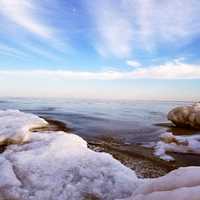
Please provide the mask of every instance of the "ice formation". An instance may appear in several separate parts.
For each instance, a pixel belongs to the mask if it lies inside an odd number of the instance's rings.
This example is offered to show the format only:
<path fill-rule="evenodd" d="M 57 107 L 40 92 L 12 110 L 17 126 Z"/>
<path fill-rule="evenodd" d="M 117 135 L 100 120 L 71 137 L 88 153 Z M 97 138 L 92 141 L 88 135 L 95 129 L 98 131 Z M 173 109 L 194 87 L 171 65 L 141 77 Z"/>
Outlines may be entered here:
<path fill-rule="evenodd" d="M 161 141 L 158 142 L 155 147 L 155 155 L 161 158 L 162 159 L 169 161 L 175 159 L 171 156 L 166 154 L 168 153 L 166 152 L 170 152 L 187 153 L 200 154 L 200 135 L 184 136 L 176 136 L 171 133 L 165 133 L 161 135 Z"/>
<path fill-rule="evenodd" d="M 15 200 L 39 200 L 43 199 L 52 200 L 80 200 L 88 194 L 92 194 L 102 199 L 107 200 L 114 199 L 118 197 L 129 197 L 138 184 L 138 181 L 134 171 L 124 166 L 110 155 L 105 153 L 97 153 L 87 148 L 87 143 L 80 137 L 72 134 L 68 134 L 64 132 L 50 132 L 42 133 L 38 132 L 30 134 L 28 129 L 36 126 L 45 124 L 46 122 L 36 116 L 30 115 L 16 111 L 4 111 L 0 114 L 8 115 L 9 118 L 4 125 L 5 116 L 0 119 L 1 128 L 8 130 L 3 132 L 6 139 L 13 140 L 16 134 L 10 134 L 16 132 L 15 128 L 17 128 L 17 132 L 21 139 L 19 140 L 20 144 L 9 145 L 5 151 L 0 156 L 0 200 L 10 199 Z M 26 142 L 22 144 L 23 137 L 26 137 Z M 8 121 L 13 124 L 8 127 Z M 27 133 L 31 136 L 27 140 Z M 23 134 L 20 135 L 20 129 Z"/>
<path fill-rule="evenodd" d="M 191 106 L 187 106 L 179 107 L 175 108 L 168 113 L 168 119 L 174 123 L 175 125 L 180 126 L 190 127 L 195 128 L 199 128 L 200 130 L 200 103 L 196 103 Z"/>
<path fill-rule="evenodd" d="M 123 165 L 109 154 L 96 152 L 88 149 L 87 144 L 81 137 L 71 134 L 63 132 L 37 132 L 31 133 L 29 129 L 38 126 L 44 126 L 47 122 L 37 116 L 16 111 L 0 111 L 1 138 L 7 138 L 1 140 L 1 143 L 9 141 L 13 141 L 17 144 L 9 144 L 3 153 L 0 154 L 0 200 L 10 199 L 11 200 L 86 200 L 85 196 L 91 194 L 102 200 L 126 199 L 129 200 L 168 200 L 169 198 L 179 200 L 189 199 L 192 200 L 199 200 L 200 192 L 200 167 L 181 168 L 172 172 L 165 176 L 155 179 L 138 179 L 133 171 Z"/>
<path fill-rule="evenodd" d="M 35 115 L 27 113 L 23 113 L 17 110 L 5 110 L 7 111 L 0 110 L 0 144 L 11 143 L 21 143 L 26 141 L 30 137 L 31 133 L 29 130 L 36 127 L 46 126 L 47 124 L 48 123 L 44 120 Z"/>
<path fill-rule="evenodd" d="M 130 198 L 125 199 L 128 200 L 170 200 L 168 199 L 175 200 L 199 200 L 200 198 L 200 167 L 188 167 L 184 168 L 180 168 L 171 172 L 165 176 L 154 179 L 148 179 L 135 190 Z"/>

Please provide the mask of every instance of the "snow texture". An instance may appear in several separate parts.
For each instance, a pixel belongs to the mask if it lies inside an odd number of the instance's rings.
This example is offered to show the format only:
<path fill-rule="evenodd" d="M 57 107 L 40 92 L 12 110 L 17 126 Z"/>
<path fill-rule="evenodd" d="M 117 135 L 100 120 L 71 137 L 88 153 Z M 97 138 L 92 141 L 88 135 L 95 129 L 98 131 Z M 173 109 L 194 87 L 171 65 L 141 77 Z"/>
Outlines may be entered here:
<path fill-rule="evenodd" d="M 4 152 L 0 154 L 0 200 L 71 200 L 86 200 L 86 195 L 91 194 L 102 200 L 112 200 L 116 199 L 131 200 L 166 200 L 170 199 L 183 200 L 199 200 L 200 192 L 200 167 L 195 167 L 181 168 L 170 173 L 163 177 L 152 179 L 138 179 L 133 171 L 123 165 L 109 154 L 96 152 L 88 149 L 87 144 L 81 137 L 71 134 L 63 132 L 35 132 L 31 134 L 29 129 L 38 126 L 44 126 L 47 122 L 32 114 L 27 114 L 17 111 L 0 111 L 1 115 L 0 119 L 1 133 L 3 139 L 1 141 L 7 144 L 7 140 L 11 141 L 15 141 L 16 144 L 9 144 Z"/>
<path fill-rule="evenodd" d="M 165 176 L 154 179 L 148 179 L 135 190 L 130 198 L 125 199 L 128 200 L 170 200 L 168 199 L 175 200 L 199 200 L 200 196 L 200 167 L 189 167 L 185 168 L 180 168 L 171 172 Z"/>
<path fill-rule="evenodd" d="M 155 155 L 159 157 L 164 160 L 169 161 L 174 160 L 173 156 L 167 155 L 167 152 L 171 152 L 186 153 L 200 154 L 200 135 L 184 136 L 176 136 L 171 133 L 165 133 L 161 135 L 161 141 L 158 142 L 155 147 Z"/>
<path fill-rule="evenodd" d="M 52 132 L 42 133 L 39 132 L 33 133 L 25 143 L 21 144 L 21 140 L 19 140 L 20 144 L 9 145 L 5 151 L 0 156 L 0 165 L 1 169 L 0 174 L 0 200 L 10 199 L 15 200 L 39 200 L 43 199 L 52 200 L 77 200 L 82 199 L 88 194 L 92 194 L 102 199 L 107 200 L 114 199 L 118 197 L 122 198 L 130 196 L 133 190 L 135 190 L 138 184 L 139 183 L 134 171 L 126 167 L 116 160 L 111 155 L 104 153 L 97 153 L 87 148 L 87 143 L 80 137 L 72 134 L 68 134 L 64 132 Z M 9 119 L 10 123 L 17 123 L 9 128 L 16 128 L 23 131 L 23 137 L 27 130 L 27 129 L 43 121 L 38 118 L 31 115 L 24 114 L 17 111 L 14 112 L 8 111 Z M 7 138 L 4 131 L 4 137 L 12 140 L 13 138 L 12 130 L 9 129 Z M 4 124 L 2 120 L 1 122 L 2 129 Z M 11 122 L 11 114 L 14 120 Z M 15 118 L 17 114 L 18 120 Z M 33 119 L 33 123 L 29 123 Z M 7 114 L 4 110 L 5 116 Z"/>
<path fill-rule="evenodd" d="M 31 134 L 31 132 L 29 130 L 36 127 L 46 126 L 47 124 L 48 123 L 44 120 L 35 115 L 27 113 L 23 113 L 17 110 L 5 110 L 7 111 L 0 110 L 0 144 L 3 144 L 8 143 L 6 144 L 15 143 L 21 143 L 27 141 Z"/>

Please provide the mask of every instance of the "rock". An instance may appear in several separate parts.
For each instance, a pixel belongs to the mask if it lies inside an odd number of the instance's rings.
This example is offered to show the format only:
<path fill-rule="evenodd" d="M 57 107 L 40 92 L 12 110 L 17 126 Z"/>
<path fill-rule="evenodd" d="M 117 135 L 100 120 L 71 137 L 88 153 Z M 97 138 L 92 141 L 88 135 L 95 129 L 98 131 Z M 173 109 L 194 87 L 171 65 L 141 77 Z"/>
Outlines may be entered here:
<path fill-rule="evenodd" d="M 168 120 L 172 121 L 176 126 L 181 127 L 187 127 L 191 128 L 200 129 L 200 102 L 199 102 L 197 103 L 196 103 L 191 106 L 187 106 L 177 107 L 172 110 L 168 113 Z"/>

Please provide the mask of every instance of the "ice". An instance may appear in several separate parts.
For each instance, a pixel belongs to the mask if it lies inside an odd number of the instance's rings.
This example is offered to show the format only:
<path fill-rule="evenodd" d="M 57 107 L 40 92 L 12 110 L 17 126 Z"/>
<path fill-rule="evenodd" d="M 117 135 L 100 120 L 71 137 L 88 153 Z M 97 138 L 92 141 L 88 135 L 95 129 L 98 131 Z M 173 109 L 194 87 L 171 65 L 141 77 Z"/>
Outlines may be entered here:
<path fill-rule="evenodd" d="M 4 110 L 6 111 L 0 110 L 0 144 L 11 143 L 20 143 L 25 142 L 29 138 L 31 133 L 29 130 L 36 127 L 39 127 L 47 125 L 47 122 L 44 120 L 35 115 L 27 113 L 23 113 L 17 110 Z"/>
<path fill-rule="evenodd" d="M 34 127 L 47 125 L 45 121 L 35 115 L 23 113 L 19 111 L 9 111 L 0 111 L 1 133 L 2 143 L 12 140 L 17 144 L 8 145 L 6 149 L 0 156 L 0 200 L 10 199 L 19 200 L 40 200 L 42 199 L 63 200 L 67 199 L 72 200 L 77 200 L 82 199 L 89 194 L 94 195 L 102 199 L 114 199 L 118 197 L 128 197 L 137 186 L 138 182 L 135 172 L 121 164 L 110 155 L 105 153 L 98 153 L 91 150 L 87 147 L 87 142 L 80 137 L 75 135 L 63 132 L 37 132 L 31 133 L 29 130 Z"/>
<path fill-rule="evenodd" d="M 33 133 L 31 138 L 27 144 L 15 145 L 11 145 L 1 156 L 6 159 L 5 166 L 8 161 L 13 168 L 13 172 L 21 184 L 20 187 L 15 184 L 4 188 L 4 184 L 0 188 L 0 193 L 5 195 L 1 198 L 8 199 L 14 199 L 27 200 L 32 199 L 36 200 L 43 199 L 52 199 L 63 200 L 67 199 L 74 200 L 82 199 L 87 194 L 94 194 L 102 199 L 113 199 L 117 197 L 126 197 L 131 195 L 132 191 L 136 188 L 138 183 L 137 178 L 134 172 L 121 164 L 110 155 L 105 153 L 97 153 L 87 148 L 87 144 L 83 139 L 78 136 L 62 132 L 52 133 Z M 5 183 L 8 182 L 5 176 Z"/>
<path fill-rule="evenodd" d="M 169 161 L 174 160 L 173 156 L 167 155 L 167 152 L 171 152 L 186 153 L 200 154 L 200 135 L 196 135 L 188 136 L 185 135 L 181 136 L 176 136 L 171 133 L 165 133 L 161 135 L 161 141 L 158 142 L 155 147 L 155 155 L 159 157 L 164 160 Z"/>
<path fill-rule="evenodd" d="M 200 194 L 200 167 L 188 167 L 186 168 L 180 168 L 171 172 L 168 174 L 162 177 L 154 179 L 148 179 L 135 190 L 130 198 L 125 199 L 128 200 L 170 200 L 168 199 L 175 200 L 199 200 Z"/>
<path fill-rule="evenodd" d="M 166 200 L 170 199 L 183 200 L 199 200 L 200 192 L 200 167 L 195 167 L 181 168 L 171 172 L 165 176 L 153 179 L 138 179 L 134 171 L 126 167 L 107 153 L 94 152 L 87 147 L 87 142 L 77 135 L 63 132 L 37 132 L 31 133 L 30 129 L 36 126 L 43 126 L 47 123 L 42 119 L 34 115 L 11 110 L 9 111 L 0 111 L 0 119 L 1 129 L 2 141 L 8 145 L 4 152 L 0 154 L 0 200 L 8 199 L 14 200 L 86 200 L 88 195 L 94 196 L 101 200 L 113 200 L 117 199 L 130 200 Z M 170 134 L 163 136 L 163 140 L 170 141 L 175 141 L 184 145 L 188 144 L 188 140 L 184 138 L 173 138 Z M 8 144 L 6 140 L 14 140 L 16 144 Z M 190 140 L 198 139 L 198 137 L 194 137 Z"/>

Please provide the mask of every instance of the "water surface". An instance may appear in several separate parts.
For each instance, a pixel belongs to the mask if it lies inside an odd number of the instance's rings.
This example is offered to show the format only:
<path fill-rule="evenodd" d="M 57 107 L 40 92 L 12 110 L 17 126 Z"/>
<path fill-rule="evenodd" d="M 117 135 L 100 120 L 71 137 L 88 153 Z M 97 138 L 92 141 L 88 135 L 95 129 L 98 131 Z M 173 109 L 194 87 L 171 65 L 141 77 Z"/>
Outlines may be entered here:
<path fill-rule="evenodd" d="M 56 99 L 16 98 L 2 98 L 0 101 L 0 109 L 18 109 L 22 111 L 34 113 L 40 116 L 47 117 L 65 122 L 69 127 L 73 129 L 73 132 L 83 137 L 91 137 L 112 136 L 120 139 L 125 143 L 136 144 L 140 143 L 145 144 L 150 142 L 159 140 L 159 135 L 166 131 L 167 129 L 154 125 L 158 123 L 162 123 L 167 121 L 166 116 L 169 110 L 176 106 L 192 104 L 191 102 L 171 101 L 127 101 L 123 100 L 119 101 L 99 100 L 71 99 Z"/>

